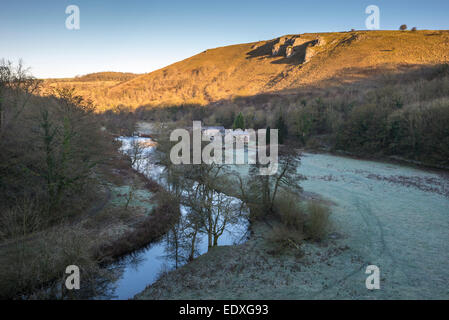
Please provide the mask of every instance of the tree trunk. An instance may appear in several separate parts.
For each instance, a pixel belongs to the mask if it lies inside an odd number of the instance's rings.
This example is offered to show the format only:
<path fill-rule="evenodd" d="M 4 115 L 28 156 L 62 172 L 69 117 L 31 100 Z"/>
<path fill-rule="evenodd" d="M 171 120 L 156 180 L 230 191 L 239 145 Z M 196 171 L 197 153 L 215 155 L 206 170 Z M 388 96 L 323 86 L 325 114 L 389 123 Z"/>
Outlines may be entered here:
<path fill-rule="evenodd" d="M 211 230 L 209 230 L 208 235 L 208 251 L 212 246 L 212 234 Z"/>
<path fill-rule="evenodd" d="M 197 232 L 196 230 L 192 236 L 191 247 L 191 249 L 190 254 L 188 260 L 191 261 L 194 259 L 195 245 Z"/>

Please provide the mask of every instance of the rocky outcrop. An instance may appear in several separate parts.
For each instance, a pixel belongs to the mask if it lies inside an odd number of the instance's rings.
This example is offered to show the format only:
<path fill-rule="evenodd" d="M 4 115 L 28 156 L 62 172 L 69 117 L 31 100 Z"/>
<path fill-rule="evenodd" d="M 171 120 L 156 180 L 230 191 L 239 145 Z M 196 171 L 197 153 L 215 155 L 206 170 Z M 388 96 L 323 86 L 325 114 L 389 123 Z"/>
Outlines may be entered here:
<path fill-rule="evenodd" d="M 292 46 L 288 46 L 286 49 L 286 58 L 288 58 L 294 55 L 295 53 L 294 47 Z"/>
<path fill-rule="evenodd" d="M 314 47 L 324 46 L 326 42 L 321 36 L 315 37 L 304 37 L 298 36 L 291 40 L 291 45 L 287 46 L 285 54 L 286 58 L 289 58 L 301 52 L 304 56 L 304 63 L 308 62 L 316 53 L 318 51 Z"/>
<path fill-rule="evenodd" d="M 276 56 L 280 54 L 281 44 L 279 43 L 277 43 L 273 45 L 272 52 L 272 56 Z"/>
<path fill-rule="evenodd" d="M 275 40 L 272 49 L 272 54 L 273 56 L 284 55 L 284 54 L 288 56 L 288 55 L 293 53 L 293 51 L 289 47 L 293 46 L 294 48 L 294 44 L 296 40 L 300 36 L 285 36 L 279 38 Z"/>
<path fill-rule="evenodd" d="M 278 41 L 278 42 L 281 46 L 285 44 L 287 44 L 285 43 L 289 40 L 288 39 L 287 37 L 280 37 Z"/>
<path fill-rule="evenodd" d="M 317 44 L 315 45 L 319 46 L 322 46 L 326 44 L 326 42 L 320 35 L 317 39 Z"/>
<path fill-rule="evenodd" d="M 302 37 L 298 37 L 296 38 L 295 38 L 292 44 L 293 48 L 294 47 L 300 46 L 310 41 L 310 39 Z"/>
<path fill-rule="evenodd" d="M 310 46 L 306 48 L 306 51 L 304 59 L 304 63 L 305 63 L 309 62 L 312 57 L 316 54 L 316 49 L 314 47 Z"/>

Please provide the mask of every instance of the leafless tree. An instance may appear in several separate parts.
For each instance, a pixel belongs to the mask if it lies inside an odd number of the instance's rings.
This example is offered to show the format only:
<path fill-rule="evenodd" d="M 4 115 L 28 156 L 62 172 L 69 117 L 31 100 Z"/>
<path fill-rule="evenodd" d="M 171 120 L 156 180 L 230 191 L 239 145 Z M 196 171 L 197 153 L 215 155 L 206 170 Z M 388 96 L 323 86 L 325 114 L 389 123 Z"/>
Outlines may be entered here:
<path fill-rule="evenodd" d="M 2 59 L 0 62 L 0 139 L 2 138 L 5 131 L 20 115 L 24 110 L 30 98 L 34 94 L 36 94 L 41 84 L 41 81 L 36 79 L 30 74 L 29 69 L 25 68 L 21 59 L 15 67 L 12 62 Z"/>
<path fill-rule="evenodd" d="M 259 167 L 255 166 L 250 169 L 249 177 L 245 180 L 241 177 L 237 176 L 239 183 L 241 196 L 251 209 L 252 213 L 263 215 L 273 213 L 275 202 L 280 189 L 293 193 L 298 193 L 302 190 L 299 184 L 300 181 L 306 179 L 302 175 L 298 173 L 298 168 L 300 164 L 300 155 L 294 149 L 283 147 L 279 150 L 279 162 L 277 172 L 273 175 L 258 175 Z"/>
<path fill-rule="evenodd" d="M 219 238 L 230 224 L 237 223 L 242 214 L 240 202 L 222 192 L 222 191 L 230 188 L 231 180 L 229 180 L 224 166 L 216 164 L 201 164 L 199 165 L 192 165 L 187 175 L 187 179 L 191 181 L 191 186 L 185 189 L 187 194 L 184 198 L 184 203 L 191 208 L 192 212 L 190 218 L 194 227 L 192 228 L 208 235 L 208 248 L 217 246 Z"/>

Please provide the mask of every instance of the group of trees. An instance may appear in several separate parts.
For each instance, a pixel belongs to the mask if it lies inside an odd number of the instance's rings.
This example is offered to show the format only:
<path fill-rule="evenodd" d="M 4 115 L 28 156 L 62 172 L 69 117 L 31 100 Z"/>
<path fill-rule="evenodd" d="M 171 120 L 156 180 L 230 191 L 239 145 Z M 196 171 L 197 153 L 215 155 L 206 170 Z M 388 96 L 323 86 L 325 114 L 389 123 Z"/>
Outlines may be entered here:
<path fill-rule="evenodd" d="M 210 164 L 182 165 L 173 165 L 169 158 L 170 150 L 174 143 L 168 140 L 170 128 L 166 127 L 157 135 L 157 145 L 156 162 L 164 168 L 162 183 L 167 191 L 176 198 L 182 208 L 183 214 L 167 235 L 169 255 L 175 260 L 176 265 L 182 262 L 192 260 L 196 255 L 201 233 L 207 235 L 207 244 L 209 249 L 218 245 L 218 240 L 230 226 L 237 223 L 246 214 L 242 202 L 228 195 L 233 193 L 233 181 L 230 177 L 229 169 L 224 165 L 214 163 Z"/>
<path fill-rule="evenodd" d="M 300 162 L 300 154 L 294 149 L 287 146 L 280 146 L 278 168 L 274 175 L 258 175 L 259 165 L 250 168 L 248 177 L 237 175 L 239 190 L 239 197 L 243 200 L 250 210 L 250 221 L 255 222 L 260 220 L 271 221 L 272 228 L 267 236 L 270 245 L 274 245 L 274 251 L 278 253 L 287 248 L 292 248 L 300 251 L 303 240 L 321 241 L 326 235 L 329 230 L 330 221 L 329 219 L 330 211 L 328 207 L 318 202 L 305 200 L 302 194 L 301 181 L 306 178 L 298 173 Z"/>
<path fill-rule="evenodd" d="M 92 253 L 93 244 L 92 238 L 78 223 L 98 199 L 101 182 L 98 178 L 98 164 L 108 161 L 117 150 L 110 135 L 103 130 L 91 102 L 80 97 L 71 89 L 55 89 L 51 96 L 43 97 L 38 95 L 41 84 L 23 65 L 0 60 L 0 240 L 2 244 L 0 259 L 2 270 L 0 278 L 0 298 L 21 297 L 40 292 L 47 297 L 56 294 L 63 298 L 65 293 L 58 282 L 66 266 L 72 264 L 80 266 L 85 285 L 83 289 L 101 288 L 95 284 L 102 272 Z"/>
<path fill-rule="evenodd" d="M 191 125 L 192 120 L 201 120 L 207 125 L 221 125 L 227 128 L 247 128 L 260 129 L 268 127 L 279 130 L 279 143 L 292 142 L 302 146 L 344 150 L 363 155 L 394 155 L 438 165 L 448 165 L 447 149 L 447 118 L 449 106 L 449 68 L 445 64 L 394 74 L 387 73 L 375 80 L 380 84 L 376 87 L 355 84 L 342 87 L 323 88 L 317 91 L 286 95 L 260 96 L 235 99 L 228 102 L 221 102 L 208 107 L 188 105 L 173 107 L 146 109 L 142 107 L 136 111 L 136 117 L 143 119 L 166 122 L 176 122 L 181 125 Z"/>
<path fill-rule="evenodd" d="M 408 29 L 406 28 L 408 28 L 406 24 L 402 24 L 399 29 L 399 30 L 404 31 Z M 414 27 L 410 30 L 413 31 L 417 31 L 417 29 L 418 28 Z"/>
<path fill-rule="evenodd" d="M 287 146 L 280 146 L 278 169 L 274 175 L 260 175 L 261 163 L 249 168 L 248 174 L 234 172 L 229 166 L 215 163 L 205 164 L 173 165 L 169 158 L 170 150 L 174 142 L 168 141 L 170 126 L 166 126 L 155 136 L 157 140 L 157 163 L 165 168 L 162 178 L 164 186 L 177 200 L 182 208 L 183 213 L 179 220 L 166 235 L 167 247 L 167 253 L 175 262 L 175 267 L 183 262 L 190 261 L 196 256 L 199 241 L 205 237 L 209 249 L 218 245 L 219 239 L 225 231 L 232 231 L 232 226 L 248 219 L 253 222 L 267 219 L 277 221 L 283 226 L 283 231 L 277 237 L 276 243 L 284 243 L 297 249 L 301 246 L 301 241 L 309 237 L 320 241 L 324 235 L 328 219 L 328 210 L 318 205 L 309 206 L 312 210 L 308 213 L 307 205 L 302 206 L 300 181 L 306 179 L 297 172 L 300 164 L 300 156 L 297 151 Z M 285 205 L 286 196 L 295 204 L 291 208 Z M 291 220 L 295 220 L 297 224 L 290 224 Z"/>
<path fill-rule="evenodd" d="M 40 219 L 42 227 L 66 217 L 85 205 L 88 197 L 82 195 L 95 185 L 88 183 L 93 169 L 105 156 L 112 145 L 110 140 L 101 130 L 93 113 L 94 108 L 90 102 L 77 95 L 70 89 L 60 89 L 55 91 L 53 96 L 44 98 L 34 95 L 42 82 L 33 78 L 21 64 L 15 66 L 9 62 L 3 60 L 0 65 L 0 210 L 3 214 L 1 219 L 8 219 L 8 212 L 15 212 L 15 207 L 23 203 L 24 199 L 33 205 L 32 211 Z M 4 229 L 0 231 L 3 237 L 14 236 Z M 16 218 L 20 220 L 26 217 Z"/>

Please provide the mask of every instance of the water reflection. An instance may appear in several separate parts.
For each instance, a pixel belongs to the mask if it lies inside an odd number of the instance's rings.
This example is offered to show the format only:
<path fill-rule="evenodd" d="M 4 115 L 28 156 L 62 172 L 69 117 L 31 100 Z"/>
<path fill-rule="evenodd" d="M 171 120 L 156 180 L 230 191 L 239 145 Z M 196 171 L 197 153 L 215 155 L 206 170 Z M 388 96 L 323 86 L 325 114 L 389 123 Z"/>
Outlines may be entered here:
<path fill-rule="evenodd" d="M 105 294 L 95 297 L 99 299 L 111 298 L 116 299 L 129 299 L 157 280 L 163 274 L 181 266 L 200 255 L 208 251 L 208 234 L 194 227 L 189 216 L 193 210 L 190 206 L 181 205 L 181 219 L 159 241 L 151 243 L 146 247 L 127 255 L 107 267 L 109 271 L 119 275 L 116 281 L 109 283 L 110 287 Z M 121 151 L 131 156 L 133 168 L 163 185 L 167 186 L 163 176 L 164 168 L 155 164 L 154 149 L 150 138 L 132 137 L 120 137 L 119 139 L 122 143 Z M 232 245 L 244 242 L 247 238 L 248 223 L 244 216 L 240 215 L 238 219 L 231 224 L 227 225 L 222 234 L 217 240 L 217 245 Z M 214 196 L 230 203 L 238 204 L 241 210 L 240 200 L 217 192 Z M 185 196 L 189 196 L 188 191 L 184 190 Z M 136 147 L 138 142 L 141 147 Z"/>

